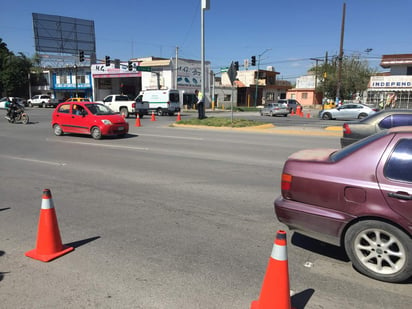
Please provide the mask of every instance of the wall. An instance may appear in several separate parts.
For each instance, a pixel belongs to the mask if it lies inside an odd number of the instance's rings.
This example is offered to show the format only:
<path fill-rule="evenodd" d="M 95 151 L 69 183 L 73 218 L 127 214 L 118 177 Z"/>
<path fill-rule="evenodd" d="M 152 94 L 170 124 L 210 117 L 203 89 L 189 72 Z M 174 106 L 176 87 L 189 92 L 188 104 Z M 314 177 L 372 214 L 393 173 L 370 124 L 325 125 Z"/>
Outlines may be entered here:
<path fill-rule="evenodd" d="M 315 98 L 314 91 L 313 89 L 298 89 L 294 88 L 296 89 L 292 89 L 287 92 L 287 99 L 295 99 L 303 106 L 312 106 L 316 102 Z"/>

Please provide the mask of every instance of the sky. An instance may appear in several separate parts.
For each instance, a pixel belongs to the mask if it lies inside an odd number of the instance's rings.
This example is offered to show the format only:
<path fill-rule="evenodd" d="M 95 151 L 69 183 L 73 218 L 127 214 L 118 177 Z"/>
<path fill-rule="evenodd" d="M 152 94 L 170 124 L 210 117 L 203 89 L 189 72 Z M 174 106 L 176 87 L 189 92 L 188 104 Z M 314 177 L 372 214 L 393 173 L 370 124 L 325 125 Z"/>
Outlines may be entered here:
<path fill-rule="evenodd" d="M 228 67 L 232 61 L 238 61 L 242 68 L 245 59 L 255 56 L 260 59 L 260 69 L 272 66 L 279 74 L 278 79 L 293 80 L 306 73 L 309 68 L 315 66 L 314 58 L 324 59 L 327 53 L 329 57 L 338 55 L 340 47 L 343 9 L 344 2 L 346 7 L 343 47 L 345 56 L 358 55 L 376 69 L 383 71 L 379 64 L 382 55 L 412 53 L 412 0 L 303 0 L 287 1 L 265 0 L 210 0 L 210 9 L 204 12 L 205 57 L 214 72 L 219 73 L 221 68 Z M 104 59 L 105 55 L 125 61 L 130 59 L 150 56 L 168 58 L 175 57 L 177 46 L 180 58 L 201 60 L 201 0 L 88 0 L 72 0 L 68 1 L 54 0 L 0 0 L 1 13 L 0 24 L 0 37 L 10 50 L 16 54 L 21 52 L 30 57 L 35 54 L 32 13 L 37 13 L 93 20 L 95 25 L 96 49 L 97 59 Z"/>

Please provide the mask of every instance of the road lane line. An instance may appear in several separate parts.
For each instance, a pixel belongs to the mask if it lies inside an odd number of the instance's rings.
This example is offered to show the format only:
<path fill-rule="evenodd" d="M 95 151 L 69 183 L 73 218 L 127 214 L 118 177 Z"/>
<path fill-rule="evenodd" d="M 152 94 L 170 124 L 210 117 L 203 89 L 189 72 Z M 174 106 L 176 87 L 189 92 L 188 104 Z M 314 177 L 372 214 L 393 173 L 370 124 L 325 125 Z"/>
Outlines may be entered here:
<path fill-rule="evenodd" d="M 146 147 L 136 147 L 132 146 L 116 145 L 111 144 L 95 143 L 80 142 L 72 141 L 65 141 L 61 140 L 53 139 L 46 138 L 46 141 L 52 142 L 56 142 L 70 144 L 83 145 L 99 147 L 103 147 L 114 148 L 123 149 L 140 150 L 144 150 L 146 151 L 150 149 Z"/>
<path fill-rule="evenodd" d="M 0 157 L 8 159 L 18 160 L 25 161 L 29 162 L 46 164 L 50 165 L 59 166 L 64 166 L 68 163 L 60 162 L 46 161 L 34 159 L 21 157 L 10 156 L 4 155 L 0 155 Z"/>
<path fill-rule="evenodd" d="M 148 134 L 144 134 L 138 133 L 139 137 L 140 136 L 157 137 L 171 139 L 175 139 L 192 140 L 200 141 L 204 140 L 204 138 L 194 137 L 185 137 L 165 135 Z"/>

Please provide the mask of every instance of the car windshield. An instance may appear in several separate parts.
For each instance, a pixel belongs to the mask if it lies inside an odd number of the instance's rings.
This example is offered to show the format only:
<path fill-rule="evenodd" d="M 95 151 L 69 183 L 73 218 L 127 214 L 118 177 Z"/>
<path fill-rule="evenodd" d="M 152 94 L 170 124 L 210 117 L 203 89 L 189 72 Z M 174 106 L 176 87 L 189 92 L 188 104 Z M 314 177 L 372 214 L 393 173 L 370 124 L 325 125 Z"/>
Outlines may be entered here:
<path fill-rule="evenodd" d="M 346 157 L 359 149 L 376 140 L 387 134 L 387 129 L 376 134 L 367 137 L 347 146 L 331 154 L 330 159 L 332 162 L 336 162 Z"/>
<path fill-rule="evenodd" d="M 108 107 L 106 105 L 93 103 L 94 104 L 85 104 L 85 105 L 92 114 L 97 115 L 112 115 L 116 113 Z"/>

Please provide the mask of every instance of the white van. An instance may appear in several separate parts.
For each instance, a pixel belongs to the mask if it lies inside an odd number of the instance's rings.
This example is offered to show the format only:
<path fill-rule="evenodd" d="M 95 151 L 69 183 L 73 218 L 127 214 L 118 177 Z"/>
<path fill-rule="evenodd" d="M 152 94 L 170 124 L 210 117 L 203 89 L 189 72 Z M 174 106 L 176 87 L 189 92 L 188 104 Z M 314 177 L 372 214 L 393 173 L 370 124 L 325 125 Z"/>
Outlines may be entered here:
<path fill-rule="evenodd" d="M 159 116 L 166 115 L 173 116 L 175 113 L 180 111 L 179 92 L 178 90 L 165 89 L 163 90 L 146 90 L 142 91 L 136 99 L 136 101 L 141 102 L 149 102 L 149 113 L 155 112 Z"/>

